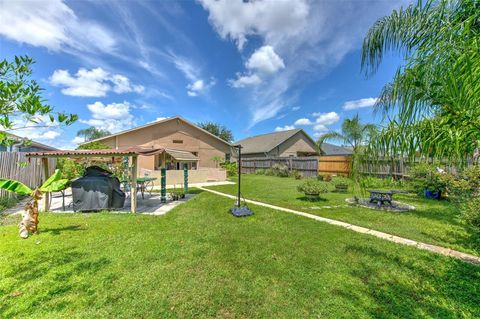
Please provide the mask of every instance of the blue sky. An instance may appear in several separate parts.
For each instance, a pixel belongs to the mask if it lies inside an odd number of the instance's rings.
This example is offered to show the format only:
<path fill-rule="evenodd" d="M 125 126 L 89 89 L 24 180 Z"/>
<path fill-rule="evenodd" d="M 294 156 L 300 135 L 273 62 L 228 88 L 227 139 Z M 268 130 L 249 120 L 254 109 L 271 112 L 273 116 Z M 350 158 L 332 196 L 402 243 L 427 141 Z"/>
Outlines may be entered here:
<path fill-rule="evenodd" d="M 45 90 L 45 97 L 56 110 L 77 113 L 81 120 L 69 127 L 58 127 L 54 125 L 44 128 L 30 129 L 16 132 L 44 143 L 63 148 L 75 148 L 77 131 L 92 125 L 115 132 L 178 114 L 193 122 L 214 121 L 225 125 L 233 131 L 235 139 L 295 127 L 303 128 L 314 137 L 329 130 L 338 130 L 343 119 L 359 113 L 365 122 L 379 122 L 382 117 L 373 115 L 372 106 L 382 86 L 390 80 L 401 61 L 397 56 L 387 57 L 376 75 L 367 80 L 360 70 L 360 52 L 362 40 L 367 30 L 376 20 L 408 2 L 359 0 L 353 1 L 290 1 L 272 0 L 245 2 L 240 0 L 160 1 L 0 1 L 0 57 L 11 59 L 15 55 L 28 54 L 35 59 L 34 76 Z"/>

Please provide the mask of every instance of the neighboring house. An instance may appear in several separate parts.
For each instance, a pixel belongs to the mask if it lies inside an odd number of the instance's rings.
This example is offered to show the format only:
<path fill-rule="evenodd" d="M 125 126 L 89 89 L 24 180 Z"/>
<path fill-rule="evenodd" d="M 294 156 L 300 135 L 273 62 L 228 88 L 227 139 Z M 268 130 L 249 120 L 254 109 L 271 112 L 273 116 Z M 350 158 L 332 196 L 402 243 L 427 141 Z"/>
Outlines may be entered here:
<path fill-rule="evenodd" d="M 23 138 L 19 136 L 9 133 L 7 133 L 8 137 L 17 141 L 17 142 L 10 146 L 0 146 L 0 152 L 26 152 L 49 151 L 53 151 L 58 149 L 32 140 L 26 139 L 28 138 Z M 27 141 L 25 144 L 25 139 Z"/>
<path fill-rule="evenodd" d="M 318 149 L 314 140 L 306 133 L 301 129 L 295 129 L 293 130 L 289 130 L 254 136 L 236 142 L 235 144 L 240 144 L 242 147 L 242 157 L 248 158 L 259 157 L 293 157 L 316 156 L 318 155 Z"/>
<path fill-rule="evenodd" d="M 322 155 L 329 156 L 349 156 L 353 154 L 353 149 L 350 147 L 343 146 L 339 146 L 327 143 L 323 143 L 321 146 Z"/>
<path fill-rule="evenodd" d="M 186 163 L 190 171 L 190 182 L 200 182 L 226 180 L 226 171 L 218 167 L 218 159 L 229 160 L 232 150 L 232 145 L 225 141 L 179 116 L 177 116 L 99 138 L 88 142 L 100 142 L 116 149 L 126 147 L 136 146 L 147 148 L 163 148 L 167 150 L 164 154 L 153 156 L 139 156 L 138 163 L 140 175 L 159 176 L 160 168 L 167 167 L 167 185 L 183 182 L 183 167 Z"/>

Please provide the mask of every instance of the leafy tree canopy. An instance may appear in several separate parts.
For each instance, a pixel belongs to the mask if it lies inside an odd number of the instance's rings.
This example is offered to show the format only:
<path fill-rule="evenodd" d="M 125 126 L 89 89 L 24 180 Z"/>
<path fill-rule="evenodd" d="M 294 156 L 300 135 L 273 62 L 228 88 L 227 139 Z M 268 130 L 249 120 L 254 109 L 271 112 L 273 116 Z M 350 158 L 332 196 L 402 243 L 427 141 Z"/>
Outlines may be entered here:
<path fill-rule="evenodd" d="M 223 125 L 213 122 L 203 122 L 197 124 L 199 127 L 226 141 L 228 142 L 232 142 L 234 138 L 233 135 L 232 131 L 227 128 Z"/>
<path fill-rule="evenodd" d="M 47 117 L 50 122 L 62 125 L 70 125 L 78 119 L 77 115 L 73 114 L 68 114 L 54 111 L 53 107 L 47 104 L 41 95 L 43 90 L 36 81 L 31 79 L 33 59 L 28 56 L 17 56 L 11 61 L 5 60 L 0 61 L 0 145 L 10 146 L 16 141 L 8 137 L 8 133 L 12 133 L 19 129 L 31 127 L 41 127 L 38 123 L 43 122 L 40 118 Z M 19 126 L 15 122 L 19 120 L 26 123 Z"/>
<path fill-rule="evenodd" d="M 96 129 L 98 128 L 92 126 L 88 128 L 80 130 L 77 132 L 77 136 L 84 137 L 85 141 L 89 141 L 103 137 L 111 134 L 108 130 Z"/>

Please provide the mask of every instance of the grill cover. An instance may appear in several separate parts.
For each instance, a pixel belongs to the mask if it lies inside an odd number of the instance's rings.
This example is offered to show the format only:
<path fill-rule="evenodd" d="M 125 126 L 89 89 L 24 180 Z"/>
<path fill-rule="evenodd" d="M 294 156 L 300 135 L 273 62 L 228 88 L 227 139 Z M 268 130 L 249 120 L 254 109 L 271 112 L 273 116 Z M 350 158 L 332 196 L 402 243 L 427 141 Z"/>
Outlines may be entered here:
<path fill-rule="evenodd" d="M 98 166 L 92 166 L 87 168 L 84 176 L 72 182 L 73 210 L 76 211 L 93 211 L 113 209 L 123 208 L 125 200 L 125 194 L 120 188 L 120 182 L 112 173 Z"/>

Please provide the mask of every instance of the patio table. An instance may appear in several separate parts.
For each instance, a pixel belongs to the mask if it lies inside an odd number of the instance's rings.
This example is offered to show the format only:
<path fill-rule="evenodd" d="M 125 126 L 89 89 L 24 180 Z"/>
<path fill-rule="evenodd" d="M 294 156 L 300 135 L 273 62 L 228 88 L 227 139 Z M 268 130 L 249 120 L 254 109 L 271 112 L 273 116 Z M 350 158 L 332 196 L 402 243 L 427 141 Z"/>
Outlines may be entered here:
<path fill-rule="evenodd" d="M 148 187 L 150 187 L 149 195 L 150 193 L 150 196 L 153 189 L 154 183 L 154 181 L 158 179 L 154 177 L 141 177 L 137 178 L 137 192 L 140 191 L 142 196 L 142 199 L 144 199 L 144 194 Z M 124 186 L 125 191 L 130 182 L 130 181 L 125 180 L 121 182 Z"/>
<path fill-rule="evenodd" d="M 367 190 L 370 194 L 370 203 L 374 203 L 376 202 L 379 206 L 383 205 L 387 202 L 391 207 L 392 205 L 393 195 L 399 192 L 395 191 L 391 191 L 393 190 L 388 191 L 384 190 Z"/>

